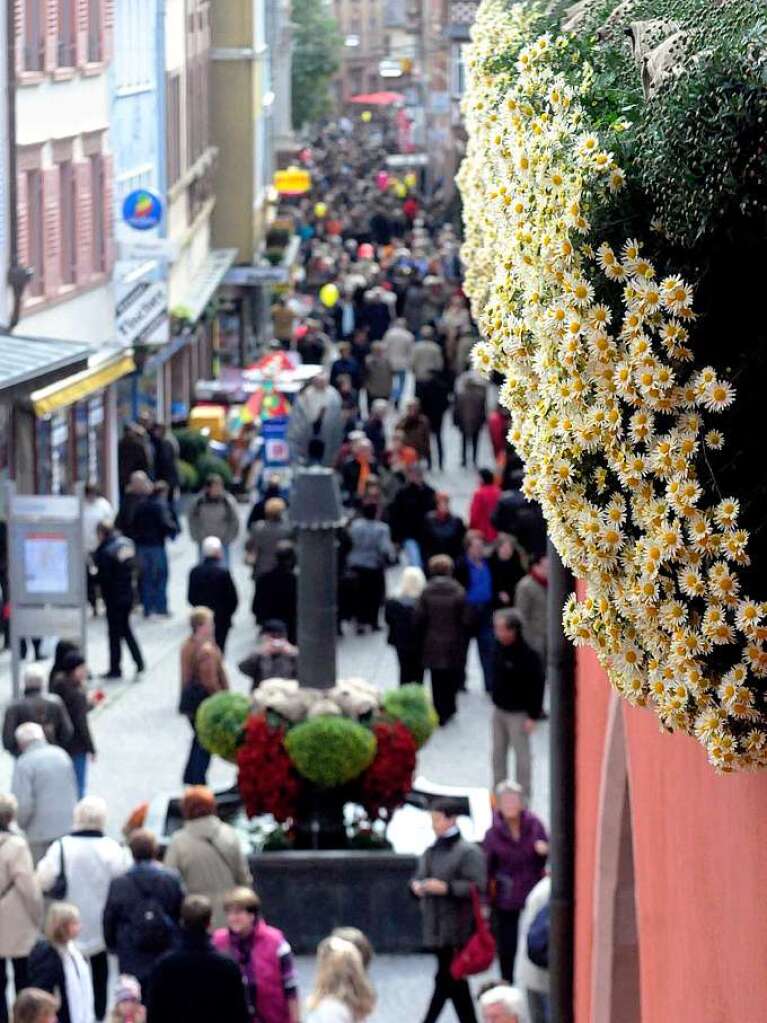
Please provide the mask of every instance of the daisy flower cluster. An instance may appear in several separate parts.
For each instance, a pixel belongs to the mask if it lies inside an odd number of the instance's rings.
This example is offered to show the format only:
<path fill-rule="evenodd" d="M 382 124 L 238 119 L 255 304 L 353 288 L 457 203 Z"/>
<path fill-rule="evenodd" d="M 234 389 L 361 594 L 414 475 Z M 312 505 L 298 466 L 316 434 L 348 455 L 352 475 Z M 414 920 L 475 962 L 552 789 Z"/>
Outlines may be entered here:
<path fill-rule="evenodd" d="M 615 688 L 632 704 L 653 708 L 665 728 L 696 736 L 719 771 L 767 766 L 767 733 L 761 695 L 767 672 L 767 606 L 742 594 L 739 568 L 748 565 L 748 533 L 739 526 L 737 499 L 711 495 L 704 472 L 707 452 L 723 447 L 726 438 L 709 421 L 734 401 L 734 388 L 711 368 L 694 362 L 694 288 L 677 274 L 662 277 L 635 238 L 616 248 L 591 237 L 589 211 L 624 184 L 624 173 L 603 139 L 589 129 L 581 102 L 592 78 L 586 62 L 575 75 L 562 73 L 569 37 L 535 34 L 535 9 L 496 0 L 483 0 L 474 30 L 465 113 L 470 143 L 458 178 L 464 200 L 466 285 L 483 338 L 472 352 L 476 368 L 504 375 L 500 398 L 513 417 L 509 438 L 526 462 L 525 493 L 542 505 L 552 539 L 566 564 L 587 584 L 584 597 L 570 599 L 564 611 L 565 632 L 577 644 L 593 645 Z M 498 70 L 497 56 L 504 48 L 517 53 L 515 67 Z"/>

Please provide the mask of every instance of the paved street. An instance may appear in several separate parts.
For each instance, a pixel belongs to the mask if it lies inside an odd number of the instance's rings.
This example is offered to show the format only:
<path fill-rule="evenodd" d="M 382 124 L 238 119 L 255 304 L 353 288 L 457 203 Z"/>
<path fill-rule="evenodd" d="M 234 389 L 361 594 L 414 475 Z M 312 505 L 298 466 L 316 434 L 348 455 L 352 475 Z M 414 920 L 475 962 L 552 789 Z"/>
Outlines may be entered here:
<path fill-rule="evenodd" d="M 177 793 L 189 741 L 188 724 L 177 714 L 178 686 L 178 649 L 187 632 L 185 592 L 187 575 L 197 551 L 185 533 L 170 546 L 171 568 L 170 600 L 173 619 L 145 621 L 136 614 L 136 630 L 147 661 L 147 672 L 140 683 L 107 684 L 108 700 L 93 713 L 92 727 L 99 756 L 90 768 L 89 792 L 105 796 L 110 808 L 109 830 L 116 835 L 133 807 L 159 793 Z M 489 748 L 490 702 L 483 689 L 476 651 L 471 652 L 467 692 L 460 697 L 459 713 L 451 724 L 433 736 L 419 757 L 418 772 L 433 782 L 451 785 L 487 786 L 490 781 Z M 379 958 L 374 971 L 380 999 L 374 1023 L 403 1023 L 417 1018 L 428 997 L 433 970 L 430 956 Z M 368 678 L 383 690 L 396 685 L 398 677 L 396 657 L 383 632 L 365 636 L 347 635 L 338 646 L 339 676 L 352 675 Z M 237 671 L 236 664 L 249 651 L 257 638 L 250 610 L 252 583 L 241 557 L 241 542 L 232 559 L 241 601 L 226 653 L 232 685 L 246 693 L 249 681 Z M 432 474 L 430 482 L 452 493 L 455 511 L 465 513 L 474 484 L 474 472 L 460 469 L 454 429 L 446 424 L 447 471 Z M 548 774 L 545 755 L 549 726 L 542 724 L 534 736 L 533 809 L 548 821 Z M 104 620 L 90 620 L 87 658 L 94 675 L 107 668 L 106 630 Z M 235 768 L 215 758 L 208 778 L 216 788 L 234 781 Z M 9 657 L 0 654 L 0 691 L 4 700 L 10 690 Z M 0 758 L 0 790 L 8 788 L 12 759 L 4 752 Z M 304 991 L 309 986 L 313 965 L 311 959 L 300 963 Z M 489 446 L 483 437 L 485 463 L 490 464 Z M 122 666 L 129 679 L 132 668 L 129 658 Z M 453 1021 L 452 1010 L 442 1017 L 448 1023 Z"/>

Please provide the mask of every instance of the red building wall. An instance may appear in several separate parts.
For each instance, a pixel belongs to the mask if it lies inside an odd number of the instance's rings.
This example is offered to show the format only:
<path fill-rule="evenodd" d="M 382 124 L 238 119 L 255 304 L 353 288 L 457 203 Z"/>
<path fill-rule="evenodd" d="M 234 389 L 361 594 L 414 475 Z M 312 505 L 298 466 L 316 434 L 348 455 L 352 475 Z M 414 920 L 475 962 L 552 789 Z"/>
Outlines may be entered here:
<path fill-rule="evenodd" d="M 717 776 L 707 764 L 703 750 L 690 738 L 662 734 L 653 713 L 627 707 L 622 708 L 631 795 L 642 1023 L 764 1023 L 767 1015 L 767 775 Z M 611 882 L 594 876 L 601 828 L 600 797 L 611 688 L 590 651 L 579 651 L 577 675 L 577 714 L 576 963 L 575 1006 L 577 1023 L 593 1023 L 592 996 L 594 984 L 610 981 L 593 975 L 598 937 L 594 921 L 597 885 Z"/>

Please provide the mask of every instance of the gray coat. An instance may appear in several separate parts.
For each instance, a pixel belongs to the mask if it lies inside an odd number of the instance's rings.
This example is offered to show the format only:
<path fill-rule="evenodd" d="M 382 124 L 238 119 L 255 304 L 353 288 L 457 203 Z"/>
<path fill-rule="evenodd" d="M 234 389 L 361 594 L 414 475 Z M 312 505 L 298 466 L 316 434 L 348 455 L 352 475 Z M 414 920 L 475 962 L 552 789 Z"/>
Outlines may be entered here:
<path fill-rule="evenodd" d="M 210 498 L 204 490 L 195 498 L 188 515 L 189 530 L 193 540 L 200 544 L 208 536 L 216 537 L 225 545 L 231 544 L 237 537 L 240 525 L 238 507 L 234 498 L 226 492 L 217 498 Z"/>
<path fill-rule="evenodd" d="M 458 948 L 465 944 L 474 931 L 474 920 L 471 893 L 472 884 L 476 885 L 480 893 L 484 892 L 486 885 L 486 867 L 484 855 L 480 847 L 465 840 L 459 834 L 446 838 L 438 839 L 420 858 L 415 876 L 417 880 L 436 878 L 447 882 L 449 886 L 448 894 L 442 896 L 424 895 L 421 899 L 424 946 L 435 949 L 449 947 Z"/>
<path fill-rule="evenodd" d="M 59 748 L 40 740 L 29 745 L 15 762 L 12 779 L 12 791 L 18 802 L 17 822 L 30 843 L 42 843 L 55 840 L 69 833 L 72 823 L 73 813 L 77 798 L 77 789 L 73 765 L 69 755 Z"/>

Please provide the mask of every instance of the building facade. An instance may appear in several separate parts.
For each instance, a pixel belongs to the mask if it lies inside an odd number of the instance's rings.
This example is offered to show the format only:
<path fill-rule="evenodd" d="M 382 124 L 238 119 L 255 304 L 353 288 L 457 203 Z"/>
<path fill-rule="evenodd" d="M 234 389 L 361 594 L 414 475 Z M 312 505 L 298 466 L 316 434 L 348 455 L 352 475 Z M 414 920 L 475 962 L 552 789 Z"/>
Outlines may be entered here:
<path fill-rule="evenodd" d="M 87 369 L 29 396 L 28 409 L 34 429 L 30 487 L 42 493 L 66 493 L 76 483 L 96 479 L 112 495 L 115 484 L 116 381 L 133 367 L 130 353 L 116 346 L 112 273 L 115 255 L 113 224 L 113 155 L 111 146 L 109 68 L 113 52 L 114 10 L 113 0 L 94 0 L 53 4 L 40 0 L 16 0 L 14 8 L 14 66 L 16 106 L 16 238 L 19 262 L 30 270 L 30 280 L 24 295 L 18 334 L 88 343 L 92 352 Z"/>
<path fill-rule="evenodd" d="M 334 0 L 333 9 L 344 42 L 341 67 L 336 78 L 338 101 L 343 105 L 355 94 L 378 91 L 386 85 L 380 74 L 380 63 L 386 56 L 386 34 L 384 26 L 384 4 L 379 0 Z"/>
<path fill-rule="evenodd" d="M 168 363 L 165 405 L 166 418 L 177 421 L 187 417 L 193 400 L 196 381 L 210 378 L 218 368 L 219 325 L 210 304 L 224 275 L 236 257 L 236 249 L 211 249 L 212 217 L 216 202 L 214 188 L 218 152 L 211 138 L 210 65 L 212 30 L 210 0 L 165 0 L 165 136 L 167 235 L 175 251 L 168 277 L 171 340 L 149 363 L 150 372 Z"/>

